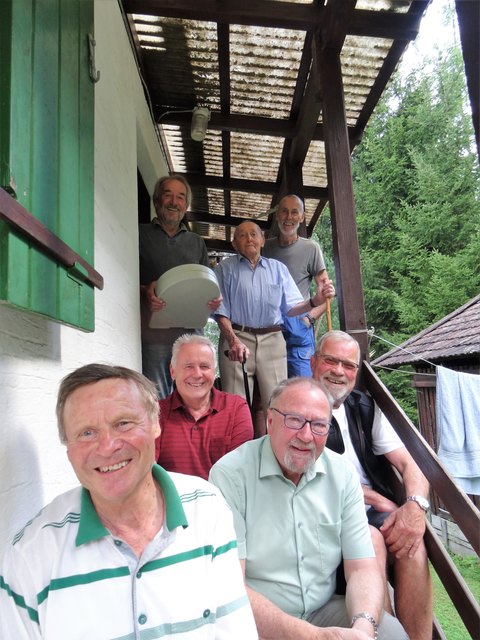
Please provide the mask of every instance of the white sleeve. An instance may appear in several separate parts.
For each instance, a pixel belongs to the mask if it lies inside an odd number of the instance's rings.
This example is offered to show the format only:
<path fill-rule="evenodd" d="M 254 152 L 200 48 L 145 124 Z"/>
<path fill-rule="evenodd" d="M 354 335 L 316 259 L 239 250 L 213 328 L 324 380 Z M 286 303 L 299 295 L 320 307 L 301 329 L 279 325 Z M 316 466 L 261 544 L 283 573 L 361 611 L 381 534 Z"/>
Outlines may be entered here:
<path fill-rule="evenodd" d="M 377 455 L 382 455 L 405 446 L 390 423 L 375 403 L 375 412 L 372 430 L 373 452 Z"/>
<path fill-rule="evenodd" d="M 217 597 L 218 607 L 216 613 L 215 640 L 257 640 L 258 636 L 254 618 L 249 599 L 246 592 L 241 566 L 238 557 L 236 545 L 234 546 L 235 536 L 232 515 L 222 496 L 218 496 L 219 504 L 215 526 L 215 537 L 217 542 L 213 560 L 214 566 L 214 581 L 218 589 Z M 225 540 L 230 540 L 233 542 L 225 545 Z"/>
<path fill-rule="evenodd" d="M 17 640 L 41 640 L 42 637 L 38 620 L 38 612 L 37 597 L 33 583 L 29 578 L 29 571 L 23 558 L 17 554 L 13 548 L 9 546 L 0 566 L 0 639 L 11 638 Z"/>

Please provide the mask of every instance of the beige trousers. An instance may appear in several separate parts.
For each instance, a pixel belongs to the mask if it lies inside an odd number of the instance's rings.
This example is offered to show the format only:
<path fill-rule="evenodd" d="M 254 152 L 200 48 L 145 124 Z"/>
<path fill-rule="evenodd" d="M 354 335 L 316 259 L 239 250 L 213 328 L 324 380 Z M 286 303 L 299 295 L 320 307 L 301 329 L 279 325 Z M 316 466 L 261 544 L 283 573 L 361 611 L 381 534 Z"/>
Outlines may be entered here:
<path fill-rule="evenodd" d="M 256 378 L 261 397 L 262 406 L 265 416 L 271 394 L 277 384 L 287 378 L 286 344 L 282 332 L 273 332 L 263 335 L 259 335 L 235 330 L 235 334 L 250 349 L 250 355 L 245 365 L 248 376 L 250 398 L 253 398 L 254 377 Z M 222 388 L 225 391 L 246 397 L 242 366 L 240 362 L 231 362 L 224 353 L 229 347 L 228 342 L 221 336 L 219 343 L 219 366 Z"/>

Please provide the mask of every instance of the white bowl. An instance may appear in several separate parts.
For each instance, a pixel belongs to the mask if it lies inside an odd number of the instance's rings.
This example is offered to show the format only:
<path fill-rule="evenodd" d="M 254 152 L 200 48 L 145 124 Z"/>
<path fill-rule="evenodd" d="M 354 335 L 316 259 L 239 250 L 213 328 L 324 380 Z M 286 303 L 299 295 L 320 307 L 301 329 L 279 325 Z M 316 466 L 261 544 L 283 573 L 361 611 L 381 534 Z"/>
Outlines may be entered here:
<path fill-rule="evenodd" d="M 155 290 L 158 297 L 165 300 L 166 306 L 163 310 L 153 313 L 150 322 L 150 328 L 165 328 L 178 327 L 195 329 L 204 327 L 210 314 L 207 304 L 209 300 L 217 298 L 220 294 L 217 278 L 210 268 L 197 264 L 185 264 L 173 268 L 167 271 L 158 279 Z"/>

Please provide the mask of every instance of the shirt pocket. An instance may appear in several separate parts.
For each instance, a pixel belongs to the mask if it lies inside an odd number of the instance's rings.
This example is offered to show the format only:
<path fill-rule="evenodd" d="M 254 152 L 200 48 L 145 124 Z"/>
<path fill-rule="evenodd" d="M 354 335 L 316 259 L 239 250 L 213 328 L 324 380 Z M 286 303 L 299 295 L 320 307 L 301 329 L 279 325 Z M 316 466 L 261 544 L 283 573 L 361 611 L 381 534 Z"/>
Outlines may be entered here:
<path fill-rule="evenodd" d="M 333 523 L 318 522 L 315 527 L 315 537 L 320 563 L 321 570 L 328 576 L 335 571 L 339 564 L 342 558 L 341 547 L 341 521 Z"/>
<path fill-rule="evenodd" d="M 281 305 L 282 299 L 283 289 L 281 285 L 277 284 L 270 284 L 263 288 L 262 304 L 268 311 L 270 315 L 273 319 L 277 313 L 279 313 Z"/>

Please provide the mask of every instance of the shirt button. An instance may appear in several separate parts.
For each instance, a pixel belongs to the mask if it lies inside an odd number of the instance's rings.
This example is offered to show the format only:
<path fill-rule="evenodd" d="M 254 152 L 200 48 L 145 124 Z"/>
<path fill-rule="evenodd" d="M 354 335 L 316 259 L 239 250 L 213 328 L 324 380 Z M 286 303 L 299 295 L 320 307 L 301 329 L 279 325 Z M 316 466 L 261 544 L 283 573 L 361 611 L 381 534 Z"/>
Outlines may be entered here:
<path fill-rule="evenodd" d="M 141 614 L 138 619 L 139 624 L 144 625 L 147 621 L 147 616 L 145 614 Z"/>
<path fill-rule="evenodd" d="M 203 617 L 206 618 L 208 618 L 210 616 L 211 612 L 209 609 L 206 609 L 203 613 Z"/>
<path fill-rule="evenodd" d="M 118 547 L 122 545 L 122 541 L 121 540 L 115 539 L 114 542 L 114 544 Z"/>
<path fill-rule="evenodd" d="M 136 575 L 137 578 L 141 578 L 142 576 L 142 572 L 143 571 L 139 570 Z"/>
<path fill-rule="evenodd" d="M 298 528 L 301 528 L 302 526 L 302 522 L 299 522 L 298 524 Z"/>

